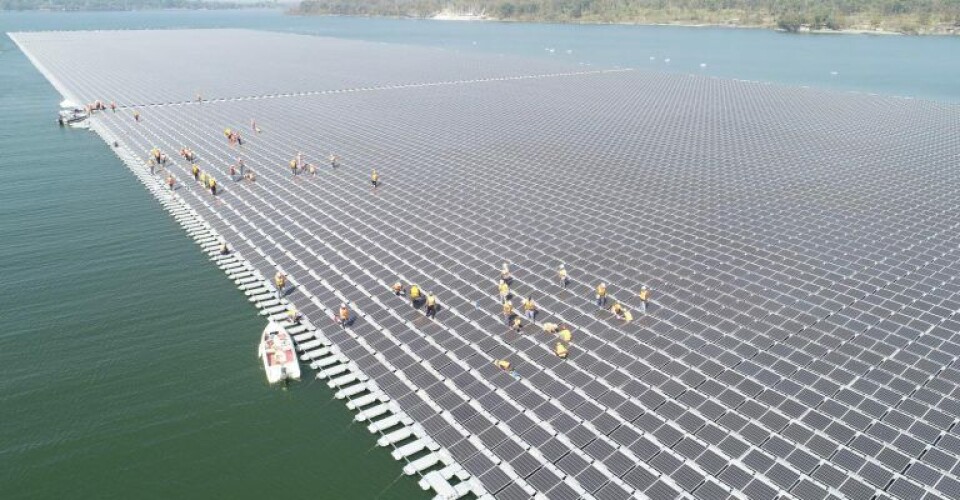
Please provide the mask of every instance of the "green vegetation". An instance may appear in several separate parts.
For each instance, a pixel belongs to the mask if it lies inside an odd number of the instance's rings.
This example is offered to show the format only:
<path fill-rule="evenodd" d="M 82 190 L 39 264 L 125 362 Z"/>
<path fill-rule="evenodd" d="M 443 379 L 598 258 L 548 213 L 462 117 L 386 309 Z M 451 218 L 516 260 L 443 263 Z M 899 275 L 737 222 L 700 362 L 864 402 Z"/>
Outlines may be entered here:
<path fill-rule="evenodd" d="M 244 3 L 229 1 L 185 0 L 0 0 L 0 11 L 7 10 L 42 10 L 65 11 L 118 11 L 156 9 L 231 9 L 253 7 L 276 6 L 276 1 L 266 1 L 254 3 Z"/>
<path fill-rule="evenodd" d="M 486 18 L 510 21 L 594 23 L 661 23 L 710 24 L 775 27 L 789 31 L 855 29 L 893 31 L 908 33 L 960 33 L 960 0 L 433 0 L 303 0 L 293 12 L 302 14 L 391 16 L 426 18 L 441 12 L 483 14 Z"/>

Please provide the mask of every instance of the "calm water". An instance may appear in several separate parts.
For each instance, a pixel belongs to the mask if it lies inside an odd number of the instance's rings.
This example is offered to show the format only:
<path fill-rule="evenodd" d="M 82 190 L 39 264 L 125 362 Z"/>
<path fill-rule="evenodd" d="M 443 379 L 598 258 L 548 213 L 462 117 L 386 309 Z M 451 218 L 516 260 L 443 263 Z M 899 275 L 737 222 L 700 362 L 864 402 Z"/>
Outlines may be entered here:
<path fill-rule="evenodd" d="M 352 415 L 325 385 L 307 381 L 285 391 L 267 388 L 255 354 L 255 338 L 264 323 L 224 275 L 208 261 L 93 133 L 58 129 L 51 120 L 59 97 L 7 38 L 0 42 L 0 262 L 0 498 L 281 498 L 416 498 L 424 495 L 361 425 L 351 425 Z M 577 62 L 688 72 L 960 102 L 960 38 L 790 36 L 760 30 L 648 27 L 534 25 L 288 17 L 275 12 L 46 13 L 0 14 L 0 31 L 185 27 L 247 27 L 568 59 Z"/>

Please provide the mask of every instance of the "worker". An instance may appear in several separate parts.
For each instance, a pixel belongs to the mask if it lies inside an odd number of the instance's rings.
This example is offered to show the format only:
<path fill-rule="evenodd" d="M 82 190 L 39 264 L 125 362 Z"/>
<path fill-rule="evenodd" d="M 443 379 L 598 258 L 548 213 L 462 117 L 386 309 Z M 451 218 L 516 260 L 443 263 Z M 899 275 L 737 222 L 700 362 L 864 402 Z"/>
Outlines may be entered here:
<path fill-rule="evenodd" d="M 519 316 L 515 316 L 512 323 L 512 329 L 519 333 L 521 332 L 524 325 L 523 324 L 522 320 Z"/>
<path fill-rule="evenodd" d="M 566 359 L 568 355 L 568 349 L 565 344 L 561 342 L 557 342 L 555 346 L 554 351 L 557 356 L 562 359 Z"/>
<path fill-rule="evenodd" d="M 409 296 L 413 307 L 417 307 L 417 305 L 421 298 L 421 292 L 419 286 L 414 284 L 409 287 Z"/>
<path fill-rule="evenodd" d="M 562 342 L 567 343 L 565 344 L 570 344 L 572 340 L 572 334 L 568 326 L 564 325 L 560 325 L 558 335 L 558 339 Z"/>
<path fill-rule="evenodd" d="M 311 163 L 310 163 L 306 165 L 307 169 L 307 170 L 311 176 L 316 176 L 317 170 L 315 165 Z"/>
<path fill-rule="evenodd" d="M 219 251 L 220 255 L 227 255 L 231 252 L 226 241 L 225 240 L 221 240 L 221 245 L 220 243 Z"/>
<path fill-rule="evenodd" d="M 140 121 L 141 116 L 139 111 L 134 111 L 133 115 L 136 122 L 139 123 Z"/>
<path fill-rule="evenodd" d="M 287 315 L 289 320 L 295 325 L 299 325 L 302 319 L 302 315 L 296 308 L 291 306 L 287 311 Z"/>
<path fill-rule="evenodd" d="M 371 180 L 373 188 L 376 189 L 378 186 L 380 177 L 376 169 L 375 168 L 372 172 L 371 176 Z"/>
<path fill-rule="evenodd" d="M 631 322 L 633 320 L 633 316 L 630 310 L 624 310 L 623 315 L 624 324 Z"/>
<path fill-rule="evenodd" d="M 277 292 L 279 297 L 283 297 L 286 283 L 286 278 L 285 274 L 278 270 L 274 278 L 274 282 L 276 286 Z"/>
<path fill-rule="evenodd" d="M 298 173 L 298 167 L 297 160 L 295 159 L 291 159 L 289 163 L 292 172 L 295 177 Z"/>
<path fill-rule="evenodd" d="M 329 160 L 332 168 L 337 168 L 339 164 L 339 156 L 336 155 L 331 153 L 329 156 Z"/>
<path fill-rule="evenodd" d="M 426 316 L 429 318 L 435 318 L 437 311 L 437 301 L 436 297 L 433 293 L 429 293 L 426 298 Z"/>
<path fill-rule="evenodd" d="M 559 285 L 560 283 L 561 288 L 566 289 L 568 284 L 568 277 L 567 272 L 564 265 L 562 263 L 559 267 L 557 275 L 558 275 Z"/>
<path fill-rule="evenodd" d="M 251 170 L 250 172 L 249 170 L 245 177 L 248 181 L 253 182 L 257 181 L 256 180 L 256 173 Z"/>
<path fill-rule="evenodd" d="M 503 303 L 502 309 L 502 313 L 505 319 L 505 323 L 509 326 L 511 323 L 514 316 L 514 311 L 513 306 L 511 302 L 508 301 Z"/>
<path fill-rule="evenodd" d="M 524 315 L 532 322 L 534 321 L 537 313 L 537 307 L 531 296 L 528 296 L 523 302 Z"/>
<path fill-rule="evenodd" d="M 403 296 L 405 293 L 404 287 L 401 282 L 397 281 L 393 286 L 392 289 L 395 295 L 399 296 Z"/>
<path fill-rule="evenodd" d="M 209 186 L 208 185 L 208 178 L 206 172 L 201 172 L 200 175 L 200 184 L 205 187 Z"/>
<path fill-rule="evenodd" d="M 605 306 L 607 299 L 607 291 L 605 283 L 600 283 L 596 288 L 596 300 L 597 306 L 601 308 Z"/>
<path fill-rule="evenodd" d="M 199 166 L 197 164 L 193 164 L 191 169 L 193 176 L 195 180 L 199 180 L 199 176 L 200 172 Z"/>
<path fill-rule="evenodd" d="M 110 106 L 111 111 L 114 113 L 116 112 L 117 106 L 115 102 L 111 101 Z"/>
<path fill-rule="evenodd" d="M 650 299 L 650 290 L 646 285 L 642 285 L 640 290 L 638 294 L 641 304 L 641 313 L 644 314 L 646 313 L 647 305 Z"/>
<path fill-rule="evenodd" d="M 235 165 L 231 164 L 229 167 L 229 171 L 228 171 L 230 179 L 232 180 L 236 180 L 236 177 L 237 173 Z"/>
<path fill-rule="evenodd" d="M 342 303 L 339 310 L 339 321 L 342 328 L 346 328 L 349 324 L 350 320 L 350 312 L 346 304 L 347 303 Z"/>
<path fill-rule="evenodd" d="M 519 375 L 515 370 L 511 369 L 512 365 L 509 360 L 503 359 L 495 361 L 495 365 L 502 371 L 506 372 L 514 378 L 518 380 L 521 379 Z"/>
<path fill-rule="evenodd" d="M 555 323 L 549 322 L 545 322 L 541 325 L 544 332 L 550 334 L 554 334 L 558 331 L 559 325 Z"/>
<path fill-rule="evenodd" d="M 614 302 L 613 306 L 611 306 L 610 311 L 619 319 L 623 318 L 622 317 L 624 312 L 624 308 L 622 306 L 619 302 Z"/>
<path fill-rule="evenodd" d="M 245 164 L 243 159 L 238 157 L 237 164 L 240 176 L 244 178 L 244 170 Z"/>
<path fill-rule="evenodd" d="M 507 263 L 504 262 L 500 271 L 500 275 L 501 281 L 506 282 L 509 286 L 512 282 L 512 277 Z"/>
<path fill-rule="evenodd" d="M 148 166 L 151 174 L 155 173 L 156 162 L 154 158 L 152 157 L 148 159 Z"/>
<path fill-rule="evenodd" d="M 166 179 L 166 183 L 168 187 L 171 191 L 175 191 L 175 187 L 176 181 L 172 174 L 168 175 Z"/>
<path fill-rule="evenodd" d="M 501 301 L 505 303 L 508 301 L 510 294 L 510 289 L 508 284 L 503 280 L 501 280 L 499 286 L 499 293 Z"/>
<path fill-rule="evenodd" d="M 209 184 L 209 188 L 211 192 L 212 195 L 216 196 L 217 192 L 217 184 L 215 178 L 209 175 L 208 180 Z"/>

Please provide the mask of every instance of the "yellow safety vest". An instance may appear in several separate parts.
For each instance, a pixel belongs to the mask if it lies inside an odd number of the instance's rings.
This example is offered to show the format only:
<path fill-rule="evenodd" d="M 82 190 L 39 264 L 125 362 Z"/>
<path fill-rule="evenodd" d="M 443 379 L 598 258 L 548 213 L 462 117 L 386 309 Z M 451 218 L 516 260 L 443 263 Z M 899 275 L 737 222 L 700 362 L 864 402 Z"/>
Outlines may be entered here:
<path fill-rule="evenodd" d="M 567 343 L 571 342 L 572 338 L 572 334 L 569 329 L 564 329 L 559 332 L 559 337 L 561 341 Z"/>
<path fill-rule="evenodd" d="M 413 298 L 417 298 L 420 296 L 420 292 L 419 287 L 415 285 L 410 287 L 410 297 Z"/>
<path fill-rule="evenodd" d="M 426 302 L 428 306 L 435 306 L 436 302 L 436 298 L 432 295 L 428 295 Z"/>
<path fill-rule="evenodd" d="M 557 343 L 555 347 L 555 354 L 560 357 L 563 358 L 567 356 L 568 350 L 566 346 L 562 343 Z"/>

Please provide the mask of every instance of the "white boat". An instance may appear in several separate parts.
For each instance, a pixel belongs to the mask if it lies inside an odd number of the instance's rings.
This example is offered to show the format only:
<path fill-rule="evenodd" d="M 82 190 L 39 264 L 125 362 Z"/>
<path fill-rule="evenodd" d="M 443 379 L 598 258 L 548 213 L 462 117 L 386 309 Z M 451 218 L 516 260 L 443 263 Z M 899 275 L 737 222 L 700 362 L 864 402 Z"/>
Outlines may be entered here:
<path fill-rule="evenodd" d="M 271 321 L 264 330 L 262 336 L 258 352 L 263 361 L 268 381 L 272 384 L 290 379 L 300 380 L 300 369 L 296 355 L 295 349 L 291 336 L 278 324 Z"/>

